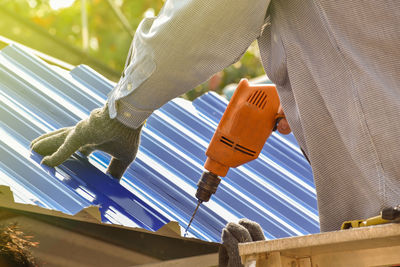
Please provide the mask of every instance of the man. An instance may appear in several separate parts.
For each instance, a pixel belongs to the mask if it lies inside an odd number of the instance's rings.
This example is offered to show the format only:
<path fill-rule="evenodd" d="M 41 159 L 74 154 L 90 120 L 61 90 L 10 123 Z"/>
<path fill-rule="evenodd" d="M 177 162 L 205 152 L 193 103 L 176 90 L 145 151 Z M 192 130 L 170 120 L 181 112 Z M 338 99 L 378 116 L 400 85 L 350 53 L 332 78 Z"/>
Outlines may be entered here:
<path fill-rule="evenodd" d="M 268 77 L 276 84 L 283 108 L 292 130 L 298 142 L 311 162 L 317 192 L 321 231 L 338 230 L 342 221 L 375 216 L 382 208 L 398 204 L 400 193 L 400 147 L 396 142 L 400 133 L 400 70 L 400 1 L 294 0 L 218 0 L 188 1 L 168 0 L 157 18 L 144 19 L 136 32 L 123 76 L 109 97 L 107 106 L 101 110 L 94 111 L 89 119 L 72 128 L 42 137 L 33 142 L 33 149 L 46 156 L 42 163 L 52 166 L 60 164 L 78 149 L 87 154 L 97 148 L 115 155 L 107 171 L 119 179 L 133 158 L 137 149 L 140 127 L 153 110 L 158 108 L 171 99 L 191 89 L 225 67 L 237 61 L 254 40 L 258 40 L 262 61 Z"/>

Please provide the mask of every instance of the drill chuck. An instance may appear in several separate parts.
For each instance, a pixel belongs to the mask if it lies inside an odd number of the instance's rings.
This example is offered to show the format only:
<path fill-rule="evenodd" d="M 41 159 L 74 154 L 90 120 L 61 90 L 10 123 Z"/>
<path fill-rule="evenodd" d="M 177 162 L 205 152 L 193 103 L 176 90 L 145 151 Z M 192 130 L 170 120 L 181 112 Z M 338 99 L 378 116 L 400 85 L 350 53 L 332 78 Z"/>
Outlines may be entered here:
<path fill-rule="evenodd" d="M 215 193 L 219 184 L 221 180 L 219 176 L 211 172 L 205 171 L 202 175 L 197 185 L 198 187 L 195 197 L 202 202 L 206 202 L 210 200 L 211 195 Z"/>

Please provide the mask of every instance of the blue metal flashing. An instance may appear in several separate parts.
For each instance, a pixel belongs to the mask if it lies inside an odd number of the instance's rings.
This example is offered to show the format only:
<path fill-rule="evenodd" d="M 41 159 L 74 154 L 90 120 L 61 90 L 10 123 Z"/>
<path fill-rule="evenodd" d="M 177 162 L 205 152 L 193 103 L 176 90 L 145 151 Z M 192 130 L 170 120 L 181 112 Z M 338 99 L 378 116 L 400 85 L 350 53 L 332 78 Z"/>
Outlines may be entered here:
<path fill-rule="evenodd" d="M 73 214 L 90 205 L 99 205 L 103 222 L 140 227 L 155 231 L 170 220 L 178 221 L 182 227 L 186 226 L 197 202 L 194 196 L 197 182 L 203 170 L 202 166 L 206 158 L 204 153 L 227 104 L 227 100 L 214 93 L 208 93 L 191 102 L 181 99 L 174 99 L 152 114 L 143 130 L 141 146 L 137 158 L 119 183 L 104 173 L 110 157 L 102 152 L 95 152 L 88 158 L 76 154 L 59 167 L 51 168 L 39 164 L 41 156 L 29 151 L 29 142 L 41 134 L 63 127 L 72 126 L 89 114 L 92 109 L 103 105 L 114 84 L 86 66 L 81 65 L 68 72 L 44 62 L 18 46 L 12 45 L 0 50 L 0 120 L 1 126 L 0 157 L 0 184 L 11 186 L 17 202 L 32 204 Z M 219 242 L 221 230 L 227 222 L 246 217 L 260 223 L 268 239 L 319 232 L 316 195 L 310 166 L 303 156 L 293 136 L 284 136 L 274 133 L 267 141 L 258 159 L 235 169 L 231 169 L 210 201 L 201 206 L 192 225 L 189 235 L 206 240 Z"/>

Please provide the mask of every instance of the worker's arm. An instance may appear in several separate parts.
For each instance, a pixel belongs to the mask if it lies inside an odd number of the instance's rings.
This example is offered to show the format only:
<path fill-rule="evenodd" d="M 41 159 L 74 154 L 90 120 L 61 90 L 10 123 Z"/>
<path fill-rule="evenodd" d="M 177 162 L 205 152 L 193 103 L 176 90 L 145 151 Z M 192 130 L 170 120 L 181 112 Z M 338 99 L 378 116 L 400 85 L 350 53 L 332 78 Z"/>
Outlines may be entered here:
<path fill-rule="evenodd" d="M 158 17 L 144 19 L 138 28 L 131 46 L 123 76 L 110 94 L 107 106 L 102 109 L 92 111 L 90 117 L 80 122 L 76 126 L 59 130 L 39 137 L 31 143 L 32 149 L 45 157 L 41 163 L 51 166 L 57 166 L 67 159 L 77 150 L 87 155 L 96 150 L 104 151 L 113 156 L 107 171 L 115 177 L 120 178 L 135 157 L 139 143 L 140 129 L 143 122 L 154 110 L 173 98 L 191 89 L 215 73 L 238 60 L 252 42 L 260 35 L 269 1 L 263 0 L 248 1 L 244 0 L 186 0 L 167 0 Z"/>
<path fill-rule="evenodd" d="M 156 18 L 148 18 L 143 20 L 137 30 L 131 48 L 132 54 L 124 72 L 124 76 L 109 96 L 110 114 L 111 118 L 116 118 L 130 127 L 136 128 L 155 110 L 171 99 L 184 93 L 206 80 L 212 75 L 240 59 L 249 46 L 261 33 L 269 1 L 265 0 L 209 0 L 195 1 L 168 0 Z"/>

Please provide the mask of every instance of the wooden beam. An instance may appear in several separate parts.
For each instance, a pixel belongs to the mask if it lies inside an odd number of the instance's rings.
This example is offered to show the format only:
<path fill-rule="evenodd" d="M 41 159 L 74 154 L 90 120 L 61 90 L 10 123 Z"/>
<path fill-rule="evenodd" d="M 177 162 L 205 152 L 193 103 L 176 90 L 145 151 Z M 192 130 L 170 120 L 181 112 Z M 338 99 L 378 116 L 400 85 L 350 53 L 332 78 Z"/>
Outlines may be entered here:
<path fill-rule="evenodd" d="M 357 228 L 333 232 L 329 232 L 311 235 L 286 238 L 273 240 L 239 244 L 239 249 L 242 260 L 248 266 L 278 266 L 316 266 L 320 267 L 325 266 L 383 266 L 396 264 L 400 264 L 400 224 L 385 224 L 369 227 Z"/>

